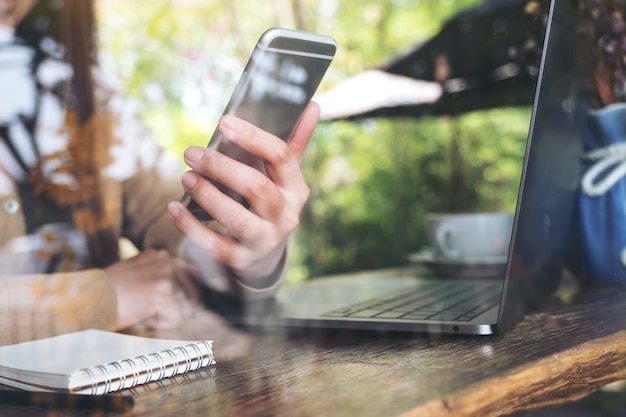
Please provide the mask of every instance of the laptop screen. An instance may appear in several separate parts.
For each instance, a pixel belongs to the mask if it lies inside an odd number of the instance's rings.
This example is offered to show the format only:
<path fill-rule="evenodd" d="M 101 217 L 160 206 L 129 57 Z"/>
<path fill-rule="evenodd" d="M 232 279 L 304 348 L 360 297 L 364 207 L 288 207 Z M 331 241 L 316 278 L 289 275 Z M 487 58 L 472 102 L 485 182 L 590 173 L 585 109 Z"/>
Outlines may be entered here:
<path fill-rule="evenodd" d="M 533 307 L 554 290 L 560 279 L 564 261 L 579 178 L 582 142 L 580 125 L 586 112 L 586 104 L 581 95 L 581 88 L 587 66 L 580 49 L 583 44 L 574 0 L 553 1 L 548 24 L 528 139 L 512 240 L 510 250 L 506 282 L 500 312 L 500 330 L 505 329 L 520 319 L 527 310 Z"/>

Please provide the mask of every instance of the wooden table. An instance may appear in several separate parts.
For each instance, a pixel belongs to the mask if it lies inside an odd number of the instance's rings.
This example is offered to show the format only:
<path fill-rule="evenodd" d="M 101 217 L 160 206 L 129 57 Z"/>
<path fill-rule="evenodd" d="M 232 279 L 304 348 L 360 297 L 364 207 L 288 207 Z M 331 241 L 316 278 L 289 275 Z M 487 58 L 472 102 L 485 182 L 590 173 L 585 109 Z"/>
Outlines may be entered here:
<path fill-rule="evenodd" d="M 128 415 L 157 417 L 218 416 L 417 416 L 493 416 L 565 403 L 582 397 L 610 382 L 626 378 L 626 288 L 604 288 L 589 292 L 581 299 L 571 303 L 552 303 L 541 311 L 528 315 L 524 321 L 502 337 L 431 337 L 423 335 L 323 332 L 291 334 L 276 330 L 251 332 L 231 327 L 212 312 L 203 311 L 182 327 L 174 330 L 154 332 L 136 332 L 161 337 L 193 339 L 213 338 L 217 364 L 211 368 L 140 387 L 134 395 L 135 407 Z M 61 416 L 67 414 L 36 409 L 0 406 L 0 415 L 39 416 Z M 81 416 L 91 414 L 75 411 L 66 415 Z"/>

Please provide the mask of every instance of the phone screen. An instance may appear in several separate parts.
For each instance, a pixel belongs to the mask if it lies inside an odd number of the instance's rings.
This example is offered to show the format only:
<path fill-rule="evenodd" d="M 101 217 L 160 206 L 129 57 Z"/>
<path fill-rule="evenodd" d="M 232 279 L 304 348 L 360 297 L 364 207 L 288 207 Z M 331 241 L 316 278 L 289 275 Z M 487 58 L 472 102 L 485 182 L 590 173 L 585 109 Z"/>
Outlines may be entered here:
<path fill-rule="evenodd" d="M 288 142 L 300 117 L 316 91 L 335 53 L 336 45 L 333 39 L 325 36 L 296 31 L 274 28 L 264 33 L 250 57 L 224 113 L 238 117 Z M 264 172 L 263 163 L 252 155 L 223 138 L 217 128 L 208 146 Z M 182 199 L 192 213 L 202 220 L 212 219 L 186 194 Z M 245 200 L 238 194 L 217 183 L 219 189 L 247 207 Z"/>

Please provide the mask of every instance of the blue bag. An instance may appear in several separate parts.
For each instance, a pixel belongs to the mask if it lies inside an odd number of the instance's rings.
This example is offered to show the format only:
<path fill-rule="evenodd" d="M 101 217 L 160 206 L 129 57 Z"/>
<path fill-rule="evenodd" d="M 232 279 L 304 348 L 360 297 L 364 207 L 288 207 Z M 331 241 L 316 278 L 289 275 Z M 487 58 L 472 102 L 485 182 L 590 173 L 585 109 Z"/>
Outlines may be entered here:
<path fill-rule="evenodd" d="M 570 256 L 570 268 L 584 283 L 595 284 L 626 282 L 626 103 L 611 104 L 601 110 L 589 112 L 583 139 L 585 152 L 583 163 L 583 169 L 573 228 L 572 249 Z"/>

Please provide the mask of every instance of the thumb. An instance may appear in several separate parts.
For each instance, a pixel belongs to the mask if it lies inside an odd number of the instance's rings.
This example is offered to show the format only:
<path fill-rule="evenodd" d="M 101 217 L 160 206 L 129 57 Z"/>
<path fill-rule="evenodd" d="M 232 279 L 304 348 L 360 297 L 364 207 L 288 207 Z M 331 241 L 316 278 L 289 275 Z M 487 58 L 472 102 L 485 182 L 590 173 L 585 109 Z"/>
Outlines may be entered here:
<path fill-rule="evenodd" d="M 299 161 L 301 161 L 302 157 L 320 118 L 320 108 L 318 104 L 312 101 L 306 108 L 301 117 L 288 143 L 288 146 L 295 158 Z"/>

